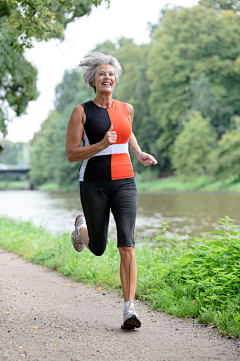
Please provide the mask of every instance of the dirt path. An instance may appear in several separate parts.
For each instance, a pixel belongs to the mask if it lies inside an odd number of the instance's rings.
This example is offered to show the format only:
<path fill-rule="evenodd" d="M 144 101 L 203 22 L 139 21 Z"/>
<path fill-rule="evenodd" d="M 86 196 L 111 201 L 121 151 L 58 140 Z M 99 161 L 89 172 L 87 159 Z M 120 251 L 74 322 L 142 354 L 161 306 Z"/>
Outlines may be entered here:
<path fill-rule="evenodd" d="M 122 319 L 122 298 L 118 295 L 87 287 L 86 285 L 74 282 L 55 272 L 25 261 L 12 253 L 0 249 L 0 360 L 57 361 L 98 360 L 119 361 L 126 360 L 130 361 L 155 360 L 163 361 L 214 360 L 235 361 L 240 360 L 240 341 L 219 336 L 215 330 L 192 324 L 181 319 L 172 319 L 168 316 L 151 310 L 142 303 L 138 301 L 137 310 L 141 316 L 143 327 L 138 330 L 121 330 L 120 326 Z"/>

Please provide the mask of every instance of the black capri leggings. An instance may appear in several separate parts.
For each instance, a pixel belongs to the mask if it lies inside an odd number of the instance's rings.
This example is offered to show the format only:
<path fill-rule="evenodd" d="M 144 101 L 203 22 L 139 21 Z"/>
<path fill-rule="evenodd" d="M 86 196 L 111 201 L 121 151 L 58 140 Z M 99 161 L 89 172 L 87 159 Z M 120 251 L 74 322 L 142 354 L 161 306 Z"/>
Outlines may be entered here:
<path fill-rule="evenodd" d="M 89 248 L 94 255 L 101 256 L 104 252 L 108 242 L 108 230 L 110 210 L 112 211 L 116 223 L 117 231 L 117 247 L 124 246 L 135 248 L 134 233 L 137 205 L 137 192 L 134 178 L 126 178 L 126 179 L 103 181 L 92 181 L 80 182 L 80 197 L 84 214 L 86 219 L 89 237 Z"/>

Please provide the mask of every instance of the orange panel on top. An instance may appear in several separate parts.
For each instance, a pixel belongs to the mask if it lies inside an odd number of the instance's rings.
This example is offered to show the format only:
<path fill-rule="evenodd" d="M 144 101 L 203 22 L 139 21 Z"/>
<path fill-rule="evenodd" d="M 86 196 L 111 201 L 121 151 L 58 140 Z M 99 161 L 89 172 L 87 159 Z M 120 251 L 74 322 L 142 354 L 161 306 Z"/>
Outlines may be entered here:
<path fill-rule="evenodd" d="M 128 178 L 134 177 L 132 166 L 129 155 L 126 153 L 122 153 L 124 154 L 113 154 L 111 157 L 111 178 L 112 180 Z"/>
<path fill-rule="evenodd" d="M 114 99 L 113 105 L 109 108 L 107 109 L 110 119 L 111 123 L 113 126 L 113 130 L 116 131 L 117 135 L 117 140 L 116 144 L 122 144 L 127 142 L 128 141 L 131 134 L 132 129 L 131 128 L 131 123 L 128 114 L 127 108 L 125 103 L 115 100 Z"/>

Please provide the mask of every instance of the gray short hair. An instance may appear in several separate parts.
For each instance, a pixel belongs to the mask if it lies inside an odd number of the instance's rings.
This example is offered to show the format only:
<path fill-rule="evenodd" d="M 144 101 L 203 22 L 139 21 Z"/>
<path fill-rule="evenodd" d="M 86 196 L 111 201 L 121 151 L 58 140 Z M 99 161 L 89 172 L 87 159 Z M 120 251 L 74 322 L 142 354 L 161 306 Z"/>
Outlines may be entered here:
<path fill-rule="evenodd" d="M 116 58 L 110 55 L 106 55 L 102 53 L 98 52 L 91 52 L 83 58 L 83 60 L 79 64 L 83 71 L 83 77 L 86 84 L 94 89 L 95 93 L 96 91 L 95 87 L 91 84 L 93 83 L 95 79 L 96 67 L 100 65 L 111 65 L 114 67 L 115 71 L 116 82 L 118 82 L 119 78 L 122 74 L 122 68 L 120 64 Z"/>

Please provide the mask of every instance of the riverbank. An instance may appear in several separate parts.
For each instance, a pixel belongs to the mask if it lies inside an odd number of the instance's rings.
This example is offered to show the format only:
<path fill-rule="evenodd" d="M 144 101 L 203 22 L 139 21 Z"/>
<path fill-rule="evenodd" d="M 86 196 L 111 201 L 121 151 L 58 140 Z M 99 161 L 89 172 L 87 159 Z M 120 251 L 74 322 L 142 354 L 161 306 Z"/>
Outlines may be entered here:
<path fill-rule="evenodd" d="M 19 190 L 17 189 L 21 190 L 24 189 L 24 182 L 22 181 L 0 181 L 0 190 Z"/>
<path fill-rule="evenodd" d="M 181 182 L 177 177 L 171 176 L 171 177 L 149 180 L 136 180 L 137 189 L 147 191 L 187 191 L 185 192 L 191 191 L 210 192 L 223 191 L 240 192 L 240 183 L 236 177 L 231 177 L 226 179 L 213 182 L 208 179 L 209 178 L 203 177 L 199 177 L 197 180 L 189 182 Z"/>
<path fill-rule="evenodd" d="M 224 226 L 218 238 L 207 237 L 186 242 L 177 239 L 169 241 L 165 236 L 166 226 L 165 224 L 155 241 L 155 245 L 150 247 L 148 243 L 141 240 L 143 247 L 136 247 L 136 254 L 138 262 L 138 285 L 136 294 L 139 299 L 150 302 L 155 309 L 178 316 L 195 318 L 198 322 L 218 328 L 218 332 L 240 337 L 240 291 L 239 287 L 240 281 L 240 234 L 232 231 L 229 222 L 226 218 L 223 222 Z M 57 270 L 73 280 L 112 290 L 120 290 L 119 269 L 119 256 L 115 243 L 110 241 L 103 257 L 96 257 L 86 250 L 81 253 L 81 258 L 74 250 L 70 241 L 70 234 L 66 233 L 61 236 L 55 236 L 48 232 L 44 228 L 35 226 L 29 222 L 18 222 L 3 216 L 0 220 L 0 247 L 14 252 L 32 262 Z"/>
<path fill-rule="evenodd" d="M 218 191 L 227 192 L 240 192 L 240 184 L 239 180 L 235 177 L 230 177 L 224 180 L 212 181 L 208 178 L 204 177 L 199 177 L 197 180 L 189 182 L 181 182 L 176 176 L 170 176 L 172 177 L 154 179 L 148 180 L 148 178 L 138 179 L 140 178 L 136 177 L 136 186 L 139 191 L 174 191 L 187 192 L 191 191 L 208 192 L 220 192 Z M 44 191 L 62 191 L 66 192 L 73 191 L 78 191 L 78 183 L 76 180 L 76 184 L 68 187 L 61 187 L 56 183 L 51 182 L 49 183 L 43 184 L 35 188 Z M 8 182 L 7 186 L 5 181 L 0 181 L 0 190 L 11 189 L 24 189 L 24 182 Z"/>
<path fill-rule="evenodd" d="M 199 177 L 197 180 L 189 182 L 182 182 L 175 176 L 164 178 L 160 178 L 148 180 L 148 177 L 144 177 L 140 179 L 136 176 L 136 186 L 139 191 L 176 191 L 187 192 L 191 191 L 208 192 L 226 191 L 233 192 L 240 192 L 240 184 L 239 180 L 235 177 L 230 177 L 226 179 L 213 182 L 209 178 L 203 177 Z M 40 185 L 38 189 L 44 191 L 60 191 L 58 190 L 69 191 L 78 190 L 78 183 L 74 186 L 67 188 L 60 189 L 56 183 L 47 183 L 47 184 Z"/>

